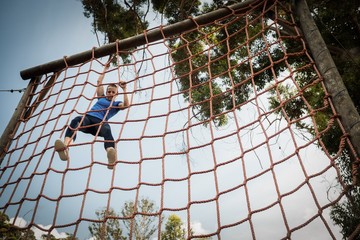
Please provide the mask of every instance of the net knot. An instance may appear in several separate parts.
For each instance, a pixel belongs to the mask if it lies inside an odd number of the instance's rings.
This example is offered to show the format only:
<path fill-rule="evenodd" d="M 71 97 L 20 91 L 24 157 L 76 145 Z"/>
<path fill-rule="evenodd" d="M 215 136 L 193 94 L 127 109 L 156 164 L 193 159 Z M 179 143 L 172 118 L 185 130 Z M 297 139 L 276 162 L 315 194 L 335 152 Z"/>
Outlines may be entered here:
<path fill-rule="evenodd" d="M 67 56 L 65 56 L 67 55 L 63 56 L 63 58 L 66 68 L 70 67 L 69 66 L 67 62 Z"/>

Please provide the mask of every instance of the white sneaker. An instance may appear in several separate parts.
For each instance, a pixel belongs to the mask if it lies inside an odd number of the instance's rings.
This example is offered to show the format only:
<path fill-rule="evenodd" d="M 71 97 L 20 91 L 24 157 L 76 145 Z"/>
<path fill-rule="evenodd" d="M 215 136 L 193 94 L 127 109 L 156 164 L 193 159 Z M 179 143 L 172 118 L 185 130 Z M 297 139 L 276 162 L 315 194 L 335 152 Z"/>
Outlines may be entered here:
<path fill-rule="evenodd" d="M 61 160 L 65 161 L 68 160 L 69 156 L 68 155 L 68 150 L 66 146 L 63 142 L 63 141 L 59 139 L 57 140 L 56 140 L 54 145 L 55 151 L 57 151 Z"/>
<path fill-rule="evenodd" d="M 112 147 L 110 147 L 106 149 L 107 153 L 108 163 L 108 169 L 113 169 L 115 161 L 116 161 L 116 150 Z"/>

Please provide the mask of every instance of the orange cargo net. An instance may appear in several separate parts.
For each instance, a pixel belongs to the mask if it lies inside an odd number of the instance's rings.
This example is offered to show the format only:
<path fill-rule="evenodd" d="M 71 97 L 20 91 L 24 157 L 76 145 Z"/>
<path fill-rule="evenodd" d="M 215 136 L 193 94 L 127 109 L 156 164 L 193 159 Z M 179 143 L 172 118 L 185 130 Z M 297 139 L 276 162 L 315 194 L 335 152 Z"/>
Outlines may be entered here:
<path fill-rule="evenodd" d="M 114 63 L 106 70 L 102 84 L 105 88 L 112 83 L 127 82 L 126 92 L 119 91 L 117 100 L 123 101 L 126 93 L 131 105 L 107 121 L 113 132 L 117 157 L 113 169 L 108 169 L 107 155 L 103 145 L 105 141 L 97 131 L 95 135 L 82 133 L 80 128 L 74 128 L 78 138 L 68 146 L 70 160 L 62 161 L 54 149 L 55 140 L 64 138 L 66 130 L 74 117 L 85 115 L 97 100 L 96 93 L 97 81 L 108 59 L 96 59 L 95 54 L 91 60 L 74 66 L 67 65 L 61 72 L 45 75 L 37 82 L 15 135 L 0 168 L 0 209 L 22 228 L 45 234 L 67 233 L 79 239 L 90 239 L 89 226 L 105 225 L 112 221 L 119 221 L 123 235 L 135 240 L 139 219 L 149 219 L 156 230 L 151 237 L 160 239 L 169 216 L 175 214 L 181 218 L 187 239 L 206 237 L 214 239 L 303 239 L 310 236 L 314 239 L 341 239 L 340 231 L 332 222 L 329 215 L 332 206 L 345 198 L 346 191 L 336 161 L 344 156 L 345 149 L 351 149 L 346 153 L 355 155 L 313 61 L 299 32 L 290 8 L 279 1 L 275 1 L 271 4 L 264 1 L 245 11 L 234 10 L 227 16 L 205 25 L 195 21 L 196 29 L 125 51 L 118 49 Z M 335 129 L 340 129 L 339 139 L 330 150 L 324 139 Z M 155 203 L 151 212 L 140 208 L 142 198 Z M 121 214 L 125 204 L 134 202 L 135 210 L 129 215 Z M 95 211 L 105 211 L 101 218 Z M 319 95 L 316 102 L 315 93 Z"/>

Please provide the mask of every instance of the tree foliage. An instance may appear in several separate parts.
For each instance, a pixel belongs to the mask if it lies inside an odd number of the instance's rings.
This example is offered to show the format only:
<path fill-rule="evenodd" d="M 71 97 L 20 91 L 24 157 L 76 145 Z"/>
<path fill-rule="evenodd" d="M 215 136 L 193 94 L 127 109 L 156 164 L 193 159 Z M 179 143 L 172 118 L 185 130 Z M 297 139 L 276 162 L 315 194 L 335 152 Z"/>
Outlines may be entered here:
<path fill-rule="evenodd" d="M 169 40 L 168 44 L 173 50 L 171 56 L 175 64 L 174 70 L 179 80 L 180 90 L 192 107 L 194 117 L 200 121 L 205 121 L 205 125 L 212 121 L 216 126 L 224 126 L 228 121 L 225 112 L 240 109 L 244 103 L 254 95 L 255 90 L 258 92 L 269 86 L 274 94 L 269 98 L 271 106 L 279 115 L 291 120 L 298 119 L 310 113 L 306 104 L 317 110 L 314 116 L 316 126 L 302 121 L 296 121 L 297 127 L 311 134 L 322 131 L 321 140 L 331 155 L 338 152 L 342 133 L 336 122 L 332 123 L 331 111 L 324 92 L 308 59 L 297 53 L 304 51 L 303 46 L 298 38 L 292 38 L 293 30 L 284 24 L 279 31 L 274 31 L 270 25 L 275 16 L 271 10 L 267 12 L 265 21 L 258 21 L 258 9 L 247 15 L 247 20 L 231 18 L 217 22 L 217 25 L 203 27 L 197 32 L 188 33 L 175 40 Z M 358 82 L 360 75 L 360 1 L 356 0 L 339 1 L 319 0 L 308 0 L 309 7 L 347 88 L 356 107 L 360 112 L 360 86 Z M 135 35 L 148 26 L 146 19 L 147 14 L 146 1 L 124 1 L 122 4 L 114 0 L 82 0 L 85 16 L 93 18 L 94 31 L 104 33 L 109 42 Z M 215 0 L 211 1 L 189 0 L 170 0 L 166 1 L 152 0 L 151 5 L 154 11 L 166 19 L 168 23 L 173 23 L 208 12 L 233 3 L 235 1 Z M 359 219 L 353 217 L 360 215 L 359 210 L 360 196 L 358 187 L 354 186 L 347 193 L 348 198 L 334 207 L 332 217 L 335 223 L 342 226 L 344 237 L 348 237 L 356 225 L 360 224 Z M 268 86 L 276 76 L 277 79 L 288 66 L 297 70 L 294 77 L 303 94 L 299 96 L 291 85 Z M 337 162 L 343 176 L 343 182 L 348 185 L 352 185 L 351 170 L 352 157 L 346 148 Z M 287 20 L 287 9 L 278 8 L 280 18 Z M 281 38 L 281 43 L 272 43 L 272 47 L 268 49 L 269 40 Z M 248 34 L 235 34 L 245 28 Z M 229 24 L 225 29 L 216 27 L 222 24 Z M 282 1 L 284 7 L 294 1 Z M 232 57 L 228 59 L 228 52 L 232 52 Z M 131 20 L 125 21 L 129 16 L 133 16 Z"/>
<path fill-rule="evenodd" d="M 360 90 L 360 84 L 357 83 L 360 78 L 360 2 L 355 0 L 351 0 L 343 2 L 333 1 L 321 1 L 307 0 L 315 21 L 328 48 L 352 100 L 359 113 L 360 111 L 360 97 L 358 93 Z M 353 178 L 352 171 L 354 158 L 346 145 L 341 156 L 335 161 L 341 172 L 341 180 L 345 185 L 349 186 L 346 193 L 346 198 L 332 207 L 331 213 L 331 217 L 335 224 L 340 225 L 344 239 L 348 238 L 360 224 L 360 187 L 353 184 Z M 332 154 L 336 154 L 338 150 L 342 134 L 338 125 L 334 123 L 329 130 L 324 133 L 321 138 L 327 149 Z M 331 121 L 329 111 L 324 111 L 316 117 L 316 123 L 320 132 L 329 126 L 328 122 Z M 319 90 L 311 91 L 307 99 L 309 99 L 312 106 L 321 103 L 324 93 Z M 296 109 L 303 109 L 300 104 Z M 360 239 L 358 235 L 356 239 Z"/>
<path fill-rule="evenodd" d="M 35 240 L 35 236 L 33 231 L 30 229 L 21 229 L 18 227 L 12 224 L 10 224 L 8 216 L 2 212 L 0 212 L 0 239 L 13 240 L 22 239 Z"/>
<path fill-rule="evenodd" d="M 173 214 L 169 216 L 167 221 L 165 225 L 165 232 L 164 230 L 161 234 L 161 240 L 185 240 L 186 238 L 186 233 L 184 228 L 183 227 L 183 223 L 180 217 L 179 217 L 175 214 Z"/>
<path fill-rule="evenodd" d="M 92 25 L 95 33 L 99 31 L 105 34 L 105 38 L 103 43 L 112 42 L 136 35 L 144 30 L 148 27 L 148 22 L 144 18 L 145 13 L 142 9 L 147 4 L 147 0 L 135 0 L 137 1 L 130 0 L 126 1 L 106 0 L 81 0 L 84 8 L 84 15 L 88 18 L 92 18 Z"/>
<path fill-rule="evenodd" d="M 320 1 L 308 0 L 309 7 L 316 23 L 337 67 L 337 68 L 358 112 L 360 111 L 360 98 L 358 93 L 360 89 L 358 82 L 360 78 L 360 2 L 355 0 L 343 2 L 335 1 Z M 346 146 L 339 158 L 335 161 L 341 172 L 341 180 L 345 185 L 350 186 L 346 191 L 346 197 L 332 207 L 331 214 L 331 218 L 335 224 L 340 226 L 344 239 L 348 238 L 360 224 L 360 187 L 353 185 L 353 179 L 352 170 L 354 159 L 347 146 Z M 342 134 L 339 127 L 336 122 L 329 124 L 332 120 L 329 108 L 318 112 L 315 116 L 315 123 L 320 133 L 330 126 L 328 130 L 321 135 L 321 140 L 329 152 L 334 155 L 338 152 Z M 304 93 L 305 98 L 313 108 L 319 109 L 325 98 L 325 94 L 321 89 L 313 88 Z M 294 105 L 285 110 L 286 114 L 292 118 L 300 117 L 305 108 L 304 103 L 293 101 Z M 303 129 L 307 129 L 310 133 L 315 134 L 315 128 L 308 126 L 298 126 Z M 301 85 L 306 76 L 304 76 L 297 80 Z M 291 91 L 284 91 L 288 95 Z M 290 95 L 286 98 L 291 99 Z M 359 235 L 356 239 L 360 239 Z"/>
<path fill-rule="evenodd" d="M 126 229 L 127 229 L 129 238 L 131 236 L 136 238 L 132 239 L 140 240 L 144 240 L 151 239 L 151 236 L 155 233 L 157 229 L 157 225 L 154 224 L 156 217 L 152 215 L 156 210 L 155 203 L 147 198 L 143 198 L 135 204 L 136 203 L 132 201 L 124 203 L 124 207 L 121 212 L 123 217 L 128 219 L 123 221 Z"/>
<path fill-rule="evenodd" d="M 177 40 L 170 41 L 170 45 L 174 50 L 172 57 L 176 63 L 175 71 L 180 80 L 180 85 L 186 99 L 192 104 L 195 117 L 202 121 L 207 120 L 212 121 L 219 126 L 227 124 L 226 117 L 220 113 L 228 110 L 239 109 L 241 104 L 249 98 L 253 90 L 252 83 L 242 83 L 251 76 L 251 71 L 258 72 L 262 69 L 266 69 L 255 76 L 254 82 L 257 90 L 263 89 L 273 78 L 273 74 L 269 68 L 270 64 L 284 57 L 284 48 L 290 54 L 301 50 L 302 46 L 296 39 L 287 39 L 283 35 L 283 44 L 271 48 L 267 51 L 263 51 L 266 47 L 265 39 L 269 39 L 276 36 L 269 26 L 265 28 L 265 32 L 259 34 L 262 22 L 255 20 L 258 13 L 255 9 L 248 17 L 250 24 L 245 26 L 244 20 L 236 21 L 232 19 L 224 20 L 224 23 L 234 21 L 226 30 L 218 30 L 214 27 L 203 27 L 200 32 L 187 34 Z M 359 60 L 360 53 L 359 38 L 360 32 L 359 21 L 359 3 L 355 0 L 340 2 L 324 0 L 320 1 L 309 1 L 310 7 L 326 41 L 330 49 L 357 108 L 359 107 L 358 85 L 356 81 L 360 75 Z M 93 30 L 104 34 L 106 42 L 113 42 L 117 39 L 123 39 L 140 33 L 148 27 L 149 23 L 147 19 L 150 6 L 146 0 L 134 1 L 100 0 L 82 0 L 85 16 L 93 19 Z M 160 14 L 170 24 L 214 10 L 225 5 L 233 5 L 234 1 L 216 0 L 212 1 L 186 0 L 181 1 L 173 0 L 164 1 L 152 0 L 151 5 L 154 12 Z M 292 56 L 287 59 L 294 68 L 304 66 L 303 57 Z M 280 61 L 274 67 L 277 75 L 285 69 L 285 61 Z M 245 61 L 241 64 L 237 63 L 247 58 L 249 54 L 247 44 L 249 45 L 250 54 L 254 60 L 250 70 L 250 61 Z M 248 27 L 248 37 L 243 34 L 233 34 L 245 27 Z M 236 57 L 229 60 L 226 58 L 228 50 L 233 51 L 232 55 Z M 274 16 L 270 10 L 266 16 L 270 21 Z M 311 79 L 311 75 L 304 75 L 298 80 Z M 206 33 L 211 35 L 206 41 L 202 38 Z M 290 107 L 293 102 L 288 105 L 288 110 L 297 110 Z M 206 84 L 208 79 L 212 79 L 211 84 Z M 233 95 L 228 89 L 233 89 Z M 206 66 L 210 60 L 210 67 Z M 247 38 L 252 39 L 247 43 Z M 301 107 L 296 111 L 301 112 Z"/>
<path fill-rule="evenodd" d="M 120 226 L 120 224 L 119 215 L 112 209 L 104 209 L 95 212 L 97 217 L 98 221 L 91 224 L 89 227 L 90 234 L 96 239 L 99 240 L 123 240 L 127 239 L 122 235 L 122 230 Z"/>
<path fill-rule="evenodd" d="M 340 1 L 323 1 L 308 0 L 312 13 L 322 35 L 330 51 L 344 82 L 355 105 L 358 111 L 360 111 L 360 97 L 358 93 L 359 89 L 358 80 L 360 76 L 360 2 L 356 0 Z"/>
<path fill-rule="evenodd" d="M 352 186 L 347 193 L 347 197 L 341 202 L 336 204 L 332 207 L 330 215 L 335 224 L 339 225 L 344 239 L 348 239 L 355 230 L 360 224 L 360 187 Z M 337 163 L 340 168 L 342 177 L 346 183 L 351 183 L 352 179 L 351 168 L 351 159 L 348 155 L 345 149 L 344 155 L 337 159 Z M 358 235 L 354 240 L 360 240 L 360 235 Z"/>
<path fill-rule="evenodd" d="M 34 233 L 32 229 L 22 229 L 14 225 L 9 223 L 9 217 L 5 214 L 2 212 L 0 212 L 0 239 L 3 240 L 18 240 L 22 239 L 31 240 L 35 240 L 36 238 Z M 79 239 L 70 234 L 67 234 L 67 237 L 63 238 L 57 238 L 51 234 L 43 234 L 40 239 L 53 240 L 77 240 Z"/>
<path fill-rule="evenodd" d="M 188 239 L 187 234 L 186 227 L 180 217 L 175 214 L 171 214 L 168 218 L 166 224 L 165 222 L 165 227 L 164 231 L 161 232 L 161 240 L 183 240 Z M 201 238 L 191 238 L 195 240 L 201 239 L 204 240 L 209 240 L 212 238 L 210 237 L 203 237 Z M 191 228 L 190 231 L 190 236 L 194 236 L 194 232 Z"/>

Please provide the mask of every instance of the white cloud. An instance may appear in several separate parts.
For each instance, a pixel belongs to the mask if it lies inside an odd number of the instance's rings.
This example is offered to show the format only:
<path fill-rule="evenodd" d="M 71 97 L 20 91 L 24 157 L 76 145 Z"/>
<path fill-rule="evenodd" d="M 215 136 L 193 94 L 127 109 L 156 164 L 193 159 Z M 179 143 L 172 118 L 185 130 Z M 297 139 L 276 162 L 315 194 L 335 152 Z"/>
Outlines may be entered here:
<path fill-rule="evenodd" d="M 11 217 L 10 222 L 15 224 L 14 225 L 21 227 L 23 227 L 27 226 L 27 221 L 22 218 L 16 218 L 15 222 L 14 222 L 14 218 L 12 218 Z M 31 229 L 34 233 L 36 239 L 41 239 L 41 237 L 42 235 L 48 233 L 43 231 L 38 228 L 34 227 L 31 228 Z M 56 229 L 52 229 L 51 234 L 56 238 L 66 238 L 67 236 L 68 235 L 64 232 L 59 233 Z M 52 226 L 50 225 L 44 226 L 40 224 L 38 226 L 44 229 L 48 229 Z"/>
<path fill-rule="evenodd" d="M 191 222 L 191 227 L 195 235 L 199 235 L 206 234 L 209 232 L 207 231 L 203 228 L 203 227 L 201 222 L 200 222 L 194 221 L 196 222 Z"/>
<path fill-rule="evenodd" d="M 68 235 L 64 232 L 59 233 L 56 229 L 53 229 L 51 232 L 52 235 L 56 238 L 66 238 L 67 236 Z M 37 228 L 33 227 L 32 228 L 32 229 L 34 232 L 36 239 L 40 239 L 42 235 L 46 233 L 47 232 L 44 232 Z M 40 224 L 39 226 L 42 228 L 47 229 L 48 229 L 52 226 L 50 225 L 44 226 Z"/>
<path fill-rule="evenodd" d="M 10 221 L 10 223 L 14 224 L 16 226 L 20 227 L 24 227 L 28 224 L 27 223 L 23 218 L 16 218 L 15 222 L 14 223 L 14 218 L 11 218 Z"/>

